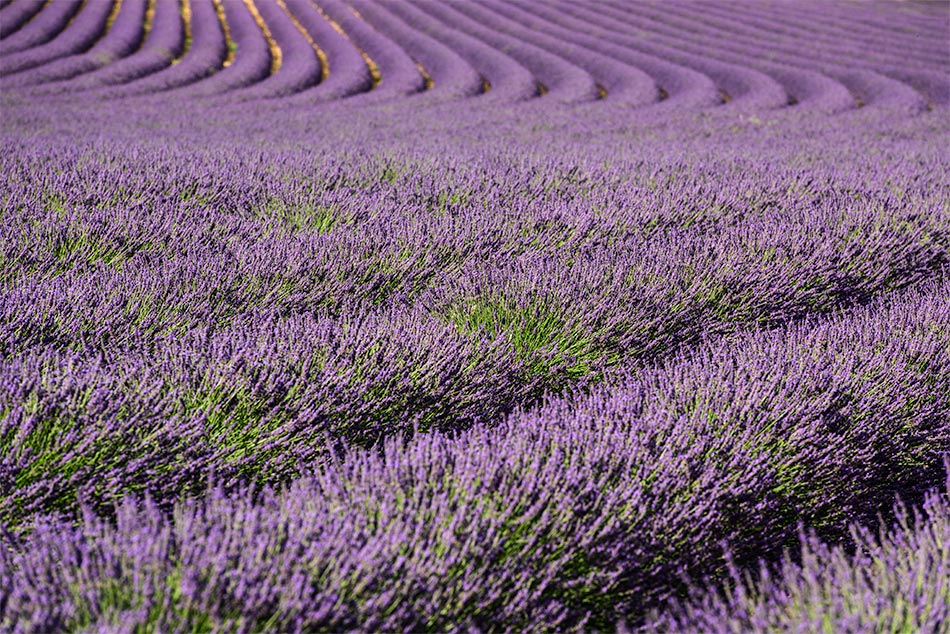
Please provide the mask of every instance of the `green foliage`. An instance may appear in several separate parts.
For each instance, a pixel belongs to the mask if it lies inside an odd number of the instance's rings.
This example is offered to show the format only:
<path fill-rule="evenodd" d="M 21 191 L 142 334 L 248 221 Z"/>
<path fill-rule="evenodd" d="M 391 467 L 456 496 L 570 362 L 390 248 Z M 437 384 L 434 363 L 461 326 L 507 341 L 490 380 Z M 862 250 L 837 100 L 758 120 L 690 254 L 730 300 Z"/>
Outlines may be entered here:
<path fill-rule="evenodd" d="M 288 201 L 278 198 L 270 198 L 261 210 L 260 215 L 261 219 L 266 222 L 275 222 L 277 226 L 290 233 L 312 232 L 322 235 L 328 233 L 337 226 L 350 223 L 352 220 L 343 216 L 337 205 L 305 202 L 301 201 L 296 202 Z"/>
<path fill-rule="evenodd" d="M 108 577 L 101 580 L 93 597 L 73 591 L 73 602 L 77 610 L 65 625 L 65 630 L 72 632 L 87 631 L 94 626 L 113 625 L 132 626 L 134 634 L 159 634 L 170 630 L 198 634 L 222 631 L 240 631 L 242 618 L 236 610 L 230 622 L 203 612 L 190 605 L 182 590 L 181 572 L 176 568 L 163 578 L 157 570 L 146 583 L 151 582 L 151 591 L 147 596 L 140 584 L 123 577 Z"/>
<path fill-rule="evenodd" d="M 267 482 L 278 481 L 294 470 L 293 466 L 274 461 L 282 454 L 278 448 L 265 449 L 264 445 L 294 414 L 293 404 L 298 388 L 294 385 L 283 395 L 255 395 L 247 388 L 238 383 L 220 384 L 210 387 L 204 387 L 190 394 L 183 404 L 186 417 L 200 411 L 205 416 L 204 436 L 209 445 L 219 451 L 220 457 L 227 463 L 234 464 L 240 473 L 250 481 Z"/>
<path fill-rule="evenodd" d="M 532 375 L 549 376 L 556 372 L 562 372 L 571 380 L 589 375 L 604 356 L 603 352 L 596 349 L 589 335 L 581 325 L 572 322 L 554 308 L 538 303 L 519 305 L 507 300 L 500 299 L 477 299 L 466 304 L 451 307 L 444 316 L 462 333 L 494 340 L 503 339 L 514 347 L 517 358 L 526 362 Z"/>

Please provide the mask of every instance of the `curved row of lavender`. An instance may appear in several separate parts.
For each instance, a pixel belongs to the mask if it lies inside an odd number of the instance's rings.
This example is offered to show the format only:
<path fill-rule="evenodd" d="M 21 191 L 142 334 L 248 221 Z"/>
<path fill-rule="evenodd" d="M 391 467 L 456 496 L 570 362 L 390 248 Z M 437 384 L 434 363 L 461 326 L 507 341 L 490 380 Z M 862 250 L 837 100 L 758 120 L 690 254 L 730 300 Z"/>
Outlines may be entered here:
<path fill-rule="evenodd" d="M 0 0 L 0 7 L 0 629 L 14 631 L 608 631 L 939 630 L 949 619 L 947 481 L 950 432 L 950 8 L 932 3 L 580 2 L 369 0 Z"/>
<path fill-rule="evenodd" d="M 487 95 L 496 84 L 502 91 L 489 101 L 516 103 L 541 96 L 567 103 L 595 100 L 638 109 L 653 103 L 697 109 L 725 103 L 733 110 L 773 110 L 787 107 L 832 112 L 869 105 L 916 111 L 950 103 L 943 25 L 947 17 L 939 6 L 916 9 L 934 20 L 916 20 L 907 9 L 893 7 L 894 21 L 863 19 L 856 28 L 838 13 L 828 20 L 826 2 L 764 7 L 751 3 L 736 12 L 721 4 L 683 1 L 665 7 L 607 2 L 529 4 L 520 0 L 441 3 L 428 0 L 399 0 L 381 4 L 335 0 L 262 3 L 261 11 L 251 0 L 99 0 L 89 3 L 60 0 L 40 11 L 33 0 L 20 0 L 0 9 L 0 74 L 7 88 L 36 86 L 24 94 L 50 99 L 54 94 L 94 101 L 181 89 L 186 96 L 216 95 L 216 103 L 300 96 L 287 102 L 303 106 L 360 95 L 359 103 L 398 100 L 414 92 L 432 92 L 429 102 Z M 316 89 L 335 75 L 336 89 Z M 888 12 L 870 6 L 860 15 Z"/>

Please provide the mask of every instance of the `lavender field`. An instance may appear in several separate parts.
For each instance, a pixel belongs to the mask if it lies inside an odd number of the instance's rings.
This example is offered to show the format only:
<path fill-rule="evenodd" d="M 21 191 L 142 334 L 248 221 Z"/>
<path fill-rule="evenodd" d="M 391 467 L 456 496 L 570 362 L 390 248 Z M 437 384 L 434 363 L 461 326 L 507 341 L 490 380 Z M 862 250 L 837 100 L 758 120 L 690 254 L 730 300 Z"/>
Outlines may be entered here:
<path fill-rule="evenodd" d="M 739 0 L 0 0 L 0 632 L 561 632 L 950 632 L 950 3 L 925 1 Z"/>

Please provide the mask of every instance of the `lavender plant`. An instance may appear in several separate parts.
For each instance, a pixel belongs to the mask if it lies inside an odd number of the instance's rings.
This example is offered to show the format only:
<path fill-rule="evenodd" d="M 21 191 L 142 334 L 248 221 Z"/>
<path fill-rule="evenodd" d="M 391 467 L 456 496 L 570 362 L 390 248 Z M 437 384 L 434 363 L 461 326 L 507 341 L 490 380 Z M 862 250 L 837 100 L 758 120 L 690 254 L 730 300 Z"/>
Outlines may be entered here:
<path fill-rule="evenodd" d="M 700 591 L 687 602 L 678 604 L 667 612 L 653 615 L 644 631 L 701 631 L 716 632 L 815 631 L 826 629 L 837 631 L 941 631 L 950 619 L 949 562 L 950 511 L 946 492 L 934 491 L 927 495 L 921 511 L 911 511 L 901 504 L 896 511 L 897 521 L 893 527 L 882 527 L 878 533 L 859 525 L 852 526 L 848 543 L 835 545 L 827 544 L 811 535 L 801 535 L 802 549 L 794 558 L 787 554 L 777 571 L 763 565 L 756 577 L 732 567 L 730 580 L 721 593 Z"/>

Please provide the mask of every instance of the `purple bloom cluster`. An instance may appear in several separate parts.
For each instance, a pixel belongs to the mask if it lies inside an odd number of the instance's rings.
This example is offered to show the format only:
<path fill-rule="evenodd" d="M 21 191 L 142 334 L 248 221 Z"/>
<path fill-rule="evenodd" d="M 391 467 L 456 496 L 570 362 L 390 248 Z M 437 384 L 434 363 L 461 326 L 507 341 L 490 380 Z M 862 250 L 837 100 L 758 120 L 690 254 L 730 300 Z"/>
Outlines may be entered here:
<path fill-rule="evenodd" d="M 731 566 L 729 583 L 719 593 L 696 589 L 689 602 L 677 604 L 665 613 L 652 615 L 647 631 L 761 632 L 772 631 L 895 631 L 942 632 L 950 621 L 950 501 L 946 490 L 929 492 L 922 505 L 923 510 L 910 512 L 901 504 L 895 511 L 897 520 L 892 528 L 884 527 L 876 534 L 860 524 L 851 526 L 849 548 L 822 542 L 812 534 L 801 536 L 802 546 L 794 559 L 787 554 L 777 571 L 764 564 L 756 578 Z"/>
<path fill-rule="evenodd" d="M 937 629 L 948 617 L 947 455 L 950 450 L 950 64 L 945 48 L 950 16 L 939 4 L 737 3 L 685 0 L 670 3 L 370 0 L 0 0 L 0 608 L 3 631 L 681 631 Z"/>

